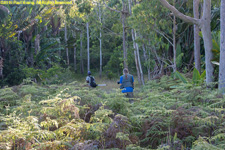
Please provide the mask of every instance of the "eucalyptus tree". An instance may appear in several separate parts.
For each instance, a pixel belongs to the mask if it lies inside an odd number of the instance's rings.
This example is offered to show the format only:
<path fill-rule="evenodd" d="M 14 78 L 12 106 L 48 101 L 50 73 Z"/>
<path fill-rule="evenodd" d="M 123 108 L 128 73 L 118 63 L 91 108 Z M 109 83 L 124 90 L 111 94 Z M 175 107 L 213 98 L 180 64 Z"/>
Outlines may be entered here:
<path fill-rule="evenodd" d="M 219 89 L 222 90 L 223 93 L 225 93 L 225 0 L 221 0 L 220 15 L 220 28 L 221 32 L 220 39 L 220 58 L 219 75 Z"/>
<path fill-rule="evenodd" d="M 99 29 L 99 40 L 100 54 L 100 69 L 99 73 L 100 79 L 102 76 L 102 20 L 103 14 L 102 16 L 103 11 L 102 10 L 102 2 L 99 0 L 97 2 L 97 11 L 96 12 L 98 16 L 99 24 L 100 22 Z"/>
<path fill-rule="evenodd" d="M 137 34 L 135 30 L 133 29 L 131 29 L 131 31 L 133 42 L 133 46 L 135 50 L 134 51 L 135 60 L 137 72 L 139 84 L 140 82 L 143 86 L 145 84 L 144 80 L 142 67 L 140 59 L 139 45 L 138 44 L 135 40 L 137 39 Z M 130 0 L 128 0 L 129 6 L 129 12 L 132 17 L 132 1 Z"/>
<path fill-rule="evenodd" d="M 173 64 L 165 54 L 167 51 L 169 47 L 169 43 L 171 45 L 173 46 L 172 29 L 172 18 L 168 17 L 165 10 L 160 6 L 157 6 L 158 2 L 154 1 L 149 2 L 148 0 L 144 0 L 138 5 L 134 6 L 133 11 L 133 15 L 129 18 L 129 22 L 130 26 L 138 31 L 141 36 L 142 37 L 138 37 L 135 41 L 141 45 L 142 45 L 143 52 L 144 55 L 145 65 L 148 69 L 148 76 L 150 80 L 150 61 L 152 61 L 155 66 L 153 66 L 154 71 L 151 72 L 155 72 L 154 73 L 153 77 L 157 77 L 157 76 L 162 74 L 163 73 L 163 69 L 164 63 L 169 62 L 167 61 L 171 62 L 171 66 L 170 64 L 165 64 L 169 67 L 173 68 Z M 150 55 L 154 56 L 157 59 L 150 60 Z M 146 54 L 150 54 L 147 58 Z M 165 42 L 166 39 L 169 42 Z M 171 26 L 171 28 L 167 27 Z M 144 43 L 145 47 L 143 47 Z M 159 51 L 162 50 L 164 51 Z"/>
<path fill-rule="evenodd" d="M 79 11 L 78 4 L 76 2 L 71 8 L 69 13 L 70 19 L 70 27 L 73 33 L 73 37 L 76 38 L 78 36 L 80 37 L 79 40 L 78 39 L 74 39 L 76 40 L 80 42 L 80 73 L 83 74 L 84 74 L 84 70 L 83 53 L 83 33 L 85 29 L 84 30 L 84 25 L 83 23 L 85 19 L 85 14 Z M 75 57 L 76 57 L 75 54 L 77 49 L 76 48 L 76 44 L 74 43 L 74 68 L 76 72 L 76 63 L 75 63 L 77 59 Z M 78 34 L 80 35 L 76 35 L 76 33 Z"/>
<path fill-rule="evenodd" d="M 200 73 L 201 71 L 201 66 L 200 51 L 200 38 L 199 34 L 200 30 L 198 25 L 194 24 L 194 55 L 195 63 L 195 67 Z M 193 8 L 194 18 L 199 19 L 199 6 L 200 0 L 193 0 Z"/>
<path fill-rule="evenodd" d="M 114 5 L 112 1 L 112 3 L 111 3 L 115 8 L 107 6 L 109 5 L 107 4 L 104 2 L 104 3 L 107 9 L 108 8 L 110 10 L 121 14 L 122 25 L 123 31 L 123 54 L 124 64 L 124 68 L 128 68 L 127 60 L 127 56 L 126 41 L 126 18 L 127 18 L 129 14 L 128 5 L 127 1 L 123 0 L 119 0 L 121 1 L 114 1 Z M 118 9 L 116 8 L 121 7 L 122 4 L 122 6 L 123 7 L 118 10 Z"/>
<path fill-rule="evenodd" d="M 91 0 L 79 0 L 75 2 L 77 3 L 79 12 L 82 14 L 84 21 L 85 19 L 86 25 L 87 41 L 87 70 L 90 70 L 90 42 L 89 27 L 89 16 L 93 8 L 93 5 Z"/>
<path fill-rule="evenodd" d="M 213 82 L 214 81 L 213 77 L 214 67 L 211 61 L 213 58 L 212 47 L 213 49 L 212 41 L 211 28 L 210 24 L 211 20 L 211 0 L 204 0 L 203 3 L 203 14 L 201 18 L 199 19 L 184 15 L 184 14 L 179 11 L 173 6 L 166 1 L 168 0 L 159 0 L 163 6 L 164 6 L 167 8 L 177 17 L 188 23 L 190 23 L 195 24 L 199 26 L 202 32 L 203 36 L 204 45 L 205 51 L 205 55 L 206 73 L 206 83 L 209 84 Z"/>

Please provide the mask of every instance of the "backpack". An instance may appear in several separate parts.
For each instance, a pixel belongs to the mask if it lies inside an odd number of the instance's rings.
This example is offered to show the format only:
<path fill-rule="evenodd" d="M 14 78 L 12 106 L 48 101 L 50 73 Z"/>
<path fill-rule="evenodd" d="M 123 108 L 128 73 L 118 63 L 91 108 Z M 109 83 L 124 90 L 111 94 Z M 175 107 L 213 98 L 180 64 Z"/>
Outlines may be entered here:
<path fill-rule="evenodd" d="M 96 87 L 97 85 L 95 82 L 94 78 L 91 76 L 90 77 L 90 86 L 92 87 Z"/>

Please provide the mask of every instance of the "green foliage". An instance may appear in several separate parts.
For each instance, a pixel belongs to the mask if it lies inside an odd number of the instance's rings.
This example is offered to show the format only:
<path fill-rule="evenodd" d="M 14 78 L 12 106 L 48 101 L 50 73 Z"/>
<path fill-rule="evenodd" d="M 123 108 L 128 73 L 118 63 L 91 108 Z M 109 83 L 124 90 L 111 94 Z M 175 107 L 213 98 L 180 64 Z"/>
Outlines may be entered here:
<path fill-rule="evenodd" d="M 12 88 L 3 88 L 5 89 L 0 89 L 0 113 L 7 114 L 8 114 L 10 109 L 9 108 L 9 107 L 14 106 L 18 104 L 19 95 L 18 94 L 14 92 Z"/>
<path fill-rule="evenodd" d="M 187 79 L 180 73 L 177 71 L 175 73 L 178 78 L 184 83 L 188 83 Z"/>
<path fill-rule="evenodd" d="M 193 71 L 192 84 L 196 85 L 200 85 L 200 84 L 204 83 L 204 82 L 206 75 L 206 71 L 205 71 L 200 75 L 199 71 L 198 71 L 195 67 Z M 182 74 L 177 71 L 176 70 L 175 74 L 182 82 L 186 84 L 190 82 L 182 75 Z"/>
<path fill-rule="evenodd" d="M 216 91 L 212 91 L 202 86 L 188 86 L 188 83 L 184 84 L 179 82 L 171 77 L 165 76 L 158 81 L 150 81 L 142 88 L 136 89 L 135 94 L 134 103 L 130 104 L 129 99 L 124 97 L 118 89 L 107 93 L 100 88 L 90 89 L 84 87 L 78 82 L 66 83 L 62 85 L 51 85 L 47 87 L 43 87 L 35 84 L 21 85 L 17 87 L 1 89 L 1 100 L 17 100 L 16 104 L 4 107 L 4 114 L 0 118 L 1 122 L 0 127 L 1 127 L 0 138 L 2 147 L 8 147 L 12 148 L 21 145 L 28 147 L 47 149 L 62 148 L 70 148 L 76 145 L 75 143 L 82 143 L 88 145 L 87 140 L 94 141 L 101 143 L 108 148 L 146 149 L 181 148 L 183 147 L 197 149 L 203 149 L 206 147 L 218 149 L 223 148 L 224 140 L 224 112 L 225 100 Z M 199 138 L 199 135 L 209 139 L 204 141 Z M 108 146 L 114 142 L 117 146 Z M 91 142 L 93 147 L 99 145 Z M 175 84 L 177 88 L 169 88 Z M 7 141 L 12 141 L 12 143 L 7 145 Z"/>

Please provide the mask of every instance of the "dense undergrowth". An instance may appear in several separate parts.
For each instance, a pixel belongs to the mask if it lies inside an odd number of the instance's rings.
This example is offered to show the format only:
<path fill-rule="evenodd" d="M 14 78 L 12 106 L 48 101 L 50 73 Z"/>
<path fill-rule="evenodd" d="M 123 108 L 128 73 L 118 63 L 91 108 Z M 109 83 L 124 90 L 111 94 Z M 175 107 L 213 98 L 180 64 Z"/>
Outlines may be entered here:
<path fill-rule="evenodd" d="M 0 131 L 0 149 L 37 149 L 41 150 L 58 149 L 82 150 L 103 149 L 125 149 L 129 150 L 160 149 L 172 149 L 177 150 L 181 149 L 185 150 L 190 149 L 200 150 L 205 149 L 223 149 L 225 145 L 225 98 L 215 90 L 207 89 L 204 85 L 196 86 L 190 83 L 185 84 L 164 75 L 160 80 L 149 81 L 144 87 L 139 88 L 135 88 L 135 96 L 133 100 L 126 98 L 120 93 L 119 89 L 113 89 L 109 91 L 99 88 L 91 89 L 76 81 L 59 85 L 55 84 L 40 86 L 34 83 L 30 84 L 23 84 L 9 88 L 0 89 L 1 114 Z"/>

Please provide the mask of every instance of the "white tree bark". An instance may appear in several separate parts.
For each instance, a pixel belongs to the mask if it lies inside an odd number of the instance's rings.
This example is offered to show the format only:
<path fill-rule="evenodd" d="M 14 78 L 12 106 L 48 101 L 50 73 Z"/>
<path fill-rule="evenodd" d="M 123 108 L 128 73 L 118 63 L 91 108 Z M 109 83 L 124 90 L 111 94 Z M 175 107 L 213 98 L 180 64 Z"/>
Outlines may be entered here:
<path fill-rule="evenodd" d="M 90 60 L 89 47 L 89 22 L 86 23 L 87 33 L 87 71 L 90 71 Z"/>
<path fill-rule="evenodd" d="M 220 44 L 220 58 L 219 75 L 219 89 L 222 90 L 223 94 L 225 93 L 225 0 L 221 0 L 220 17 L 220 27 L 221 31 Z"/>
<path fill-rule="evenodd" d="M 200 52 L 200 41 L 199 32 L 200 30 L 197 24 L 196 26 L 194 23 L 194 53 L 195 67 L 199 72 L 200 74 L 201 72 L 201 67 Z M 199 19 L 199 6 L 200 0 L 193 0 L 193 6 L 194 14 L 194 18 Z"/>
<path fill-rule="evenodd" d="M 174 15 L 179 18 L 186 22 L 191 23 L 198 25 L 201 29 L 202 30 L 204 45 L 205 51 L 205 55 L 206 73 L 206 83 L 209 84 L 213 82 L 213 76 L 214 68 L 212 62 L 211 64 L 212 57 L 213 59 L 212 47 L 212 43 L 211 28 L 210 24 L 211 20 L 211 0 L 204 0 L 203 7 L 203 15 L 201 19 L 198 19 L 187 16 L 178 11 L 176 8 L 168 3 L 167 0 L 159 0 L 163 6 L 164 6 L 174 13 Z"/>
<path fill-rule="evenodd" d="M 186 22 L 195 24 L 200 25 L 200 20 L 198 19 L 187 16 L 180 12 L 173 6 L 168 3 L 167 0 L 159 0 L 163 6 L 167 8 L 171 11 L 172 11 L 175 16 L 181 19 Z"/>
<path fill-rule="evenodd" d="M 77 71 L 77 65 L 76 61 L 77 63 L 76 52 L 76 43 L 75 41 L 73 47 L 74 45 L 74 68 L 75 74 Z M 75 40 L 76 38 L 76 33 L 72 32 L 72 35 Z"/>
<path fill-rule="evenodd" d="M 176 64 L 176 56 L 177 58 L 176 53 L 176 18 L 177 17 L 173 16 L 173 55 L 174 59 L 173 72 L 175 73 L 177 69 Z"/>
<path fill-rule="evenodd" d="M 203 36 L 205 52 L 205 56 L 206 72 L 206 83 L 209 84 L 214 81 L 213 75 L 214 69 L 214 67 L 211 61 L 213 58 L 212 48 L 213 48 L 212 42 L 211 27 L 210 25 L 211 21 L 211 0 L 204 0 L 203 9 L 203 17 L 201 19 L 201 28 Z"/>
<path fill-rule="evenodd" d="M 136 67 L 138 79 L 139 84 L 141 84 L 141 79 L 140 70 L 138 62 L 139 62 L 138 59 L 137 50 L 136 46 L 137 46 L 135 42 L 135 34 L 134 29 L 131 29 L 131 31 L 133 43 L 134 52 L 135 60 Z M 129 3 L 129 11 L 130 15 L 132 15 L 131 6 L 131 1 L 130 0 L 128 1 Z"/>
<path fill-rule="evenodd" d="M 125 28 L 125 17 L 123 13 L 122 15 L 122 19 L 123 33 L 123 52 L 124 64 L 124 68 L 127 68 L 128 67 L 126 61 L 127 61 L 126 54 L 126 41 Z"/>
<path fill-rule="evenodd" d="M 121 15 L 122 16 L 122 20 L 123 34 L 123 52 L 124 64 L 124 68 L 128 68 L 127 62 L 127 58 L 126 55 L 127 57 L 126 44 L 126 40 L 125 25 L 125 19 L 126 19 L 124 11 L 125 11 L 125 8 L 124 3 L 122 0 L 123 11 Z"/>
<path fill-rule="evenodd" d="M 69 67 L 69 53 L 67 45 L 67 40 L 68 42 L 67 35 L 67 30 L 66 23 L 65 21 L 65 26 L 64 31 L 65 29 L 65 35 L 64 33 L 65 37 L 65 41 L 66 47 L 66 52 L 67 64 Z"/>
<path fill-rule="evenodd" d="M 99 75 L 101 79 L 102 76 L 102 29 L 100 24 L 100 40 L 99 38 L 100 42 L 100 70 Z M 99 19 L 101 25 L 102 23 L 102 17 L 101 19 L 102 16 L 100 4 L 98 4 L 99 6 Z"/>
<path fill-rule="evenodd" d="M 142 85 L 145 85 L 143 73 L 142 68 L 141 61 L 140 60 L 139 47 L 138 43 L 135 42 L 136 45 L 137 57 L 139 67 L 141 80 Z M 135 39 L 137 36 L 136 31 L 135 33 Z"/>
<path fill-rule="evenodd" d="M 83 57 L 83 50 L 82 39 L 83 37 L 82 36 L 83 34 L 81 30 L 80 35 L 80 70 L 81 74 L 84 74 L 84 70 Z"/>
<path fill-rule="evenodd" d="M 5 12 L 9 14 L 10 12 L 8 8 L 2 5 L 0 5 L 0 9 Z"/>
<path fill-rule="evenodd" d="M 134 51 L 135 61 L 137 72 L 138 79 L 138 83 L 141 84 L 141 80 L 139 68 L 137 55 L 137 51 L 135 49 Z"/>
<path fill-rule="evenodd" d="M 35 54 L 37 55 L 39 53 L 40 49 L 40 34 L 37 34 L 35 40 Z M 19 34 L 18 33 L 18 35 L 19 35 Z"/>

